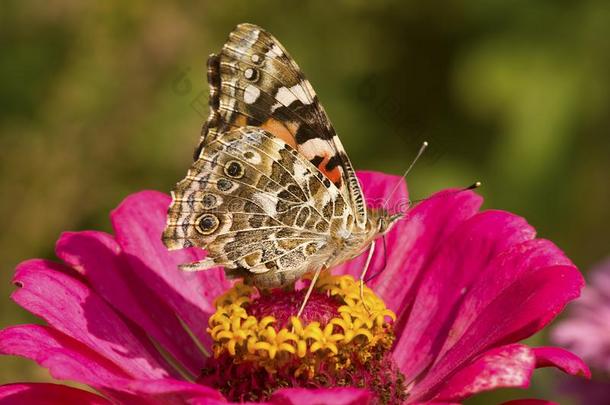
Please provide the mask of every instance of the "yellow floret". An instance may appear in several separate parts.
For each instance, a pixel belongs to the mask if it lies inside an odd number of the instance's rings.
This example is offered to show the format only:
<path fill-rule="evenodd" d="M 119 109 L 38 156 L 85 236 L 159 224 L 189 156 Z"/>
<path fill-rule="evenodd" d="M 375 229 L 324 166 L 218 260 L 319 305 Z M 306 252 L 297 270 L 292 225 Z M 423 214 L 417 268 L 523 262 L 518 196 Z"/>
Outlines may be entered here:
<path fill-rule="evenodd" d="M 340 305 L 338 309 L 339 314 L 325 325 L 315 321 L 305 325 L 296 316 L 290 319 L 290 329 L 275 327 L 276 320 L 271 314 L 258 319 L 247 312 L 247 304 L 253 303 L 254 288 L 238 283 L 215 301 L 216 311 L 210 318 L 208 331 L 214 341 L 214 355 L 218 357 L 225 353 L 235 357 L 235 361 L 251 361 L 270 371 L 280 362 L 288 363 L 292 357 L 300 359 L 299 366 L 294 374 L 313 376 L 315 372 L 315 365 L 323 358 L 335 358 L 334 363 L 337 368 L 349 367 L 350 362 L 348 353 L 356 354 L 360 357 L 370 357 L 377 344 L 389 345 L 393 340 L 386 337 L 388 329 L 396 318 L 394 313 L 369 288 L 365 287 L 364 298 L 366 305 L 360 300 L 359 283 L 350 276 L 323 275 L 315 286 L 318 291 L 325 292 L 337 300 Z"/>

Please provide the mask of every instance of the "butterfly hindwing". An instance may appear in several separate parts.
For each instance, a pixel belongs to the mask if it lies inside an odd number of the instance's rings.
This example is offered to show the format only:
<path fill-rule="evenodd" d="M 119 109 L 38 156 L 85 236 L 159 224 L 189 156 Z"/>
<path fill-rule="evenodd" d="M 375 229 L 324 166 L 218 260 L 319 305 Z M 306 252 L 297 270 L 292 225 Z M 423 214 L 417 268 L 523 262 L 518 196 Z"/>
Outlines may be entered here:
<path fill-rule="evenodd" d="M 331 238 L 331 229 L 345 226 L 354 218 L 340 191 L 307 160 L 287 143 L 259 127 L 242 127 L 221 134 L 207 144 L 199 158 L 173 192 L 173 202 L 168 214 L 168 225 L 163 236 L 165 244 L 171 249 L 193 246 L 205 247 L 209 257 L 200 264 L 190 265 L 195 269 L 222 265 L 231 274 L 242 277 L 283 278 L 269 282 L 284 283 L 286 278 L 295 279 L 313 267 L 323 265 L 326 245 Z"/>
<path fill-rule="evenodd" d="M 212 55 L 208 61 L 208 79 L 210 86 L 210 115 L 204 128 L 201 141 L 196 153 L 197 159 L 207 146 L 226 131 L 245 126 L 257 126 L 267 131 L 291 146 L 307 159 L 337 187 L 353 209 L 357 225 L 361 227 L 366 223 L 366 212 L 361 189 L 352 166 L 339 139 L 313 89 L 297 65 L 277 39 L 260 27 L 250 24 L 239 24 L 232 33 L 219 55 Z"/>

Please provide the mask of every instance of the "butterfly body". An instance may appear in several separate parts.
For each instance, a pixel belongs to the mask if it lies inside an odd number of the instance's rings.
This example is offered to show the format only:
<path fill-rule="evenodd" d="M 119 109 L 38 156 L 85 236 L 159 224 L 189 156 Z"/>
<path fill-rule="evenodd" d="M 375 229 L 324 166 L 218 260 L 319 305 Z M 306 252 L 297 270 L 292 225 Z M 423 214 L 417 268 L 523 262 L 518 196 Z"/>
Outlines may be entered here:
<path fill-rule="evenodd" d="M 240 24 L 231 34 L 220 55 L 212 55 L 208 61 L 208 80 L 210 84 L 210 115 L 204 127 L 193 165 L 172 193 L 173 200 L 168 213 L 168 223 L 162 239 L 168 248 L 173 249 L 195 246 L 205 248 L 209 256 L 202 261 L 181 266 L 187 270 L 201 270 L 222 265 L 229 276 L 244 278 L 246 282 L 266 289 L 293 283 L 304 274 L 335 266 L 360 254 L 380 235 L 386 232 L 399 217 L 390 215 L 384 210 L 367 210 L 357 177 L 340 142 L 312 88 L 296 64 L 277 40 L 259 27 L 249 24 Z"/>

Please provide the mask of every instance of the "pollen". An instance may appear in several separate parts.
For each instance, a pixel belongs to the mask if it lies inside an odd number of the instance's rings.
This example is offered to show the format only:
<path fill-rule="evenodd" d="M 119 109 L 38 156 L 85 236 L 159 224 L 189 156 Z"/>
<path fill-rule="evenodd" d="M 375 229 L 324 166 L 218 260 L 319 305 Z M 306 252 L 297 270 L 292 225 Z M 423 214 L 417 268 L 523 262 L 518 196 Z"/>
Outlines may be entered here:
<path fill-rule="evenodd" d="M 359 283 L 350 276 L 334 276 L 326 274 L 320 277 L 309 302 L 300 318 L 294 316 L 303 297 L 305 288 L 288 291 L 279 289 L 264 293 L 242 283 L 238 283 L 215 301 L 216 312 L 209 318 L 208 333 L 212 336 L 214 357 L 210 359 L 200 378 L 201 382 L 212 385 L 221 390 L 229 399 L 237 401 L 254 401 L 267 399 L 275 389 L 286 387 L 326 387 L 341 386 L 368 387 L 371 391 L 382 390 L 377 394 L 383 404 L 403 395 L 402 376 L 396 367 L 387 365 L 392 363 L 390 350 L 394 341 L 393 326 L 396 316 L 373 291 L 364 287 L 364 303 L 360 296 Z"/>

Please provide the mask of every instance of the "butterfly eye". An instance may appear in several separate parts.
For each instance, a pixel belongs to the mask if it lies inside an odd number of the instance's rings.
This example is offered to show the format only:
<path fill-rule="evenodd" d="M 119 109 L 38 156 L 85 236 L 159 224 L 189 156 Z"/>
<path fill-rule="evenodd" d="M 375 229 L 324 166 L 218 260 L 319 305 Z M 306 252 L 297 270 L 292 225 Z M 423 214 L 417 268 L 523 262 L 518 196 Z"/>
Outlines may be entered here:
<path fill-rule="evenodd" d="M 238 179 L 244 176 L 244 169 L 243 165 L 239 162 L 234 160 L 233 161 L 229 161 L 225 166 L 225 167 L 224 171 L 227 176 Z"/>
<path fill-rule="evenodd" d="M 204 235 L 209 235 L 213 233 L 218 228 L 220 223 L 218 219 L 215 215 L 211 214 L 204 214 L 198 219 L 196 228 L 198 232 Z"/>

